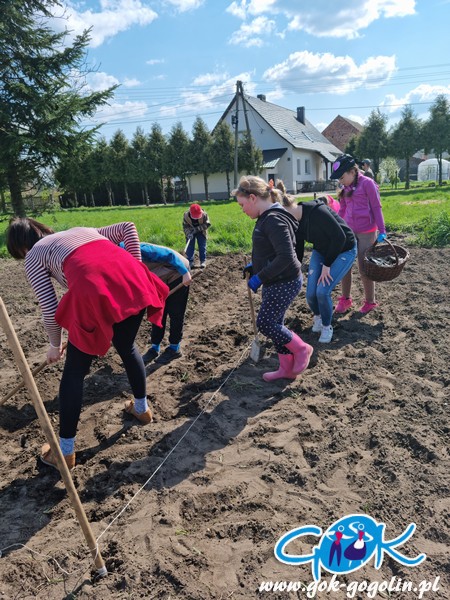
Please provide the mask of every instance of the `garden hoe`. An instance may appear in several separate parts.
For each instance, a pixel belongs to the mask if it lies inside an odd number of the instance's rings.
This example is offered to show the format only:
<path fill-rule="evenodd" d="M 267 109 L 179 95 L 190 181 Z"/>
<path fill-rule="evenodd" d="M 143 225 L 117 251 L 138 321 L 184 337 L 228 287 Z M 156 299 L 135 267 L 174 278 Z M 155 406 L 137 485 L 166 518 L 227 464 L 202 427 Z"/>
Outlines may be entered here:
<path fill-rule="evenodd" d="M 184 250 L 183 249 L 182 254 L 185 258 L 187 255 L 187 250 L 189 245 L 191 241 L 191 238 L 189 237 L 188 236 L 187 241 Z"/>
<path fill-rule="evenodd" d="M 249 286 L 248 287 L 249 273 L 246 274 L 247 280 L 247 286 L 251 317 L 255 336 L 252 342 L 250 350 L 250 359 L 256 363 L 259 361 L 261 354 L 261 345 L 260 341 L 258 337 L 258 332 L 256 322 L 255 310 L 253 301 L 252 292 Z"/>

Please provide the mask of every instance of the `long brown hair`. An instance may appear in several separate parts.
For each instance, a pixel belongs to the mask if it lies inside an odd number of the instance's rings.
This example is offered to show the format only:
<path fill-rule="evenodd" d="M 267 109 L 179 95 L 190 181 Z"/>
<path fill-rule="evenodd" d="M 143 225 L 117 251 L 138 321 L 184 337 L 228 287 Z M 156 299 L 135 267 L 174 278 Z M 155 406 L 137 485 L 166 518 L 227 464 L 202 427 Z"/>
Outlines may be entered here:
<path fill-rule="evenodd" d="M 54 231 L 46 225 L 31 218 L 15 218 L 10 221 L 6 234 L 6 243 L 8 251 L 13 258 L 20 259 L 24 259 L 26 254 L 34 245 L 34 244 L 47 235 L 54 233 Z"/>
<path fill-rule="evenodd" d="M 360 173 L 359 169 L 355 166 L 348 170 L 351 171 L 351 170 L 355 171 L 355 177 L 350 187 L 350 190 L 345 190 L 345 188 L 342 188 L 339 193 L 338 198 L 339 202 L 344 196 L 347 197 L 353 196 L 352 195 L 356 188 L 358 184 L 359 175 Z"/>

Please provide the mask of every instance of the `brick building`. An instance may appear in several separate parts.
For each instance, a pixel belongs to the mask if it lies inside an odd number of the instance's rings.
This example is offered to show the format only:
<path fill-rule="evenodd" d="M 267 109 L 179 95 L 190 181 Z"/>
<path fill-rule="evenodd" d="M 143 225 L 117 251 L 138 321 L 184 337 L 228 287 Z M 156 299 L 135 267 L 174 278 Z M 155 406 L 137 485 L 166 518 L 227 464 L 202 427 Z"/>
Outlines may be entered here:
<path fill-rule="evenodd" d="M 339 115 L 322 131 L 322 135 L 326 137 L 332 144 L 344 152 L 347 145 L 352 137 L 358 136 L 363 131 L 364 127 L 356 122 Z"/>

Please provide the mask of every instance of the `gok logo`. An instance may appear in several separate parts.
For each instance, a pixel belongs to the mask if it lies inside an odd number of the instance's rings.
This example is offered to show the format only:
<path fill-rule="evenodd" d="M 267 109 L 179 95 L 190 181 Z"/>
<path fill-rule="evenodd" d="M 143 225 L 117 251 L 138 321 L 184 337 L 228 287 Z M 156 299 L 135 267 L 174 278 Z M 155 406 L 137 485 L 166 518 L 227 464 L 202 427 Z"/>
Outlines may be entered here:
<path fill-rule="evenodd" d="M 426 554 L 421 554 L 414 558 L 408 558 L 395 549 L 408 541 L 416 529 L 416 525 L 412 522 L 398 538 L 390 540 L 385 539 L 385 524 L 376 522 L 372 517 L 364 515 L 348 515 L 333 523 L 323 534 L 321 528 L 313 525 L 309 525 L 293 529 L 284 535 L 277 541 L 274 551 L 275 557 L 281 562 L 291 565 L 297 565 L 311 563 L 314 580 L 319 581 L 321 577 L 321 567 L 333 574 L 346 574 L 357 570 L 366 564 L 375 555 L 374 567 L 378 570 L 381 566 L 385 552 L 400 564 L 411 567 L 418 565 L 425 560 Z M 302 555 L 287 554 L 285 550 L 288 545 L 296 539 L 308 535 L 316 536 L 321 538 L 317 546 L 314 546 L 312 554 Z"/>

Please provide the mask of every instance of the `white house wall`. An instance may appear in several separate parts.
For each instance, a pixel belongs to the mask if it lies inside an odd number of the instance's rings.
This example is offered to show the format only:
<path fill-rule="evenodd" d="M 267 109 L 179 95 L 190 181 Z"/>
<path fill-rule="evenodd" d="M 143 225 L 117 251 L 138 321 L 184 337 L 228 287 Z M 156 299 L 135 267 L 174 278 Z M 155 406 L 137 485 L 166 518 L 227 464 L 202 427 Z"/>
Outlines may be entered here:
<path fill-rule="evenodd" d="M 228 198 L 226 173 L 216 173 L 210 175 L 208 178 L 208 190 L 210 199 L 215 199 L 219 200 Z M 192 201 L 196 201 L 205 200 L 204 178 L 202 174 L 192 175 L 187 178 L 189 194 Z M 234 173 L 230 173 L 230 185 L 231 191 L 234 187 Z"/>
<path fill-rule="evenodd" d="M 274 175 L 276 179 L 282 179 L 288 192 L 296 192 L 299 183 L 326 180 L 325 163 L 321 157 L 314 151 L 296 149 L 282 137 L 255 111 L 247 105 L 247 112 L 250 130 L 256 145 L 262 150 L 270 150 L 286 148 L 286 152 L 281 157 L 274 168 L 266 169 L 259 175 L 268 180 L 269 176 Z M 209 195 L 211 199 L 227 199 L 227 193 L 226 174 L 211 174 L 208 179 Z M 194 175 L 189 177 L 188 184 L 190 194 L 192 201 L 205 199 L 203 175 Z M 240 102 L 239 117 L 239 137 L 241 138 L 246 130 L 246 125 L 241 103 Z M 235 112 L 232 108 L 223 119 L 234 132 L 231 119 Z M 234 174 L 230 173 L 230 179 L 231 189 L 233 189 Z M 310 163 L 310 172 L 306 173 L 305 169 L 306 161 Z M 300 159 L 300 174 L 297 173 L 297 159 Z"/>

